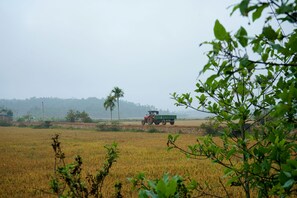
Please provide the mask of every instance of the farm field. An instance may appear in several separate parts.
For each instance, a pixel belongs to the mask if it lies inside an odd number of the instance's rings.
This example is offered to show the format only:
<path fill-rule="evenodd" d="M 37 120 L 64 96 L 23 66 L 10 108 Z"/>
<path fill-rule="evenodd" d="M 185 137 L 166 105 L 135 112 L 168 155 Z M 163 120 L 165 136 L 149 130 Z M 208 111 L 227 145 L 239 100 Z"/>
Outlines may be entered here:
<path fill-rule="evenodd" d="M 109 175 L 106 179 L 103 189 L 104 193 L 104 197 L 111 197 L 114 191 L 113 187 L 115 182 L 119 181 L 123 183 L 122 194 L 126 197 L 137 197 L 137 193 L 131 190 L 132 185 L 128 182 L 127 178 L 132 177 L 141 172 L 145 173 L 147 178 L 152 179 L 159 178 L 165 173 L 185 175 L 189 175 L 196 180 L 203 183 L 207 181 L 213 189 L 216 194 L 224 195 L 224 191 L 220 186 L 218 179 L 222 175 L 222 171 L 219 167 L 207 160 L 190 160 L 176 150 L 167 151 L 166 143 L 168 134 L 160 133 L 130 132 L 101 132 L 89 130 L 47 129 L 40 129 L 9 127 L 0 127 L 0 194 L 2 198 L 9 197 L 55 197 L 43 192 L 48 191 L 50 178 L 53 174 L 54 162 L 54 153 L 51 146 L 51 137 L 55 134 L 60 134 L 61 147 L 66 155 L 66 163 L 74 162 L 74 157 L 78 154 L 83 158 L 83 172 L 94 174 L 96 170 L 100 168 L 104 160 L 105 152 L 104 145 L 117 142 L 120 153 L 119 158 L 112 168 Z M 180 136 L 179 143 L 184 147 L 187 145 L 195 142 L 196 135 L 189 134 L 185 134 Z M 241 190 L 232 188 L 230 196 L 235 197 L 241 197 Z"/>
<path fill-rule="evenodd" d="M 192 126 L 196 127 L 199 126 L 203 123 L 207 122 L 209 120 L 199 119 L 177 119 L 176 121 L 175 119 L 175 124 L 173 125 L 178 126 Z M 121 121 L 121 124 L 128 125 L 141 125 L 141 121 L 139 120 L 131 121 L 127 120 L 125 121 Z M 167 125 L 170 125 L 168 122 Z"/>

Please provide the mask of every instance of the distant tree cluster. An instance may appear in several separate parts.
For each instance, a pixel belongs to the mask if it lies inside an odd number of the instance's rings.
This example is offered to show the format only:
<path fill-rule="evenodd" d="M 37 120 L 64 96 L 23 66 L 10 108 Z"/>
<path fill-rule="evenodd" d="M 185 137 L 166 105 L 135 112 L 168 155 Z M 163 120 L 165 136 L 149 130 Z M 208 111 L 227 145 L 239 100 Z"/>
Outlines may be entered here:
<path fill-rule="evenodd" d="M 24 115 L 18 118 L 17 121 L 18 122 L 30 122 L 34 119 L 32 115 L 28 114 L 27 114 L 25 115 Z"/>
<path fill-rule="evenodd" d="M 39 120 L 43 119 L 43 113 L 41 104 L 44 102 L 44 118 L 47 120 L 57 121 L 58 120 L 64 120 L 67 113 L 70 109 L 81 111 L 85 111 L 89 114 L 91 118 L 102 119 L 110 118 L 110 114 L 109 107 L 106 112 L 104 105 L 106 98 L 107 97 L 101 98 L 90 97 L 85 99 L 78 99 L 44 98 L 17 99 L 0 99 L 0 108 L 4 107 L 13 111 L 15 120 L 29 114 L 33 117 L 33 120 Z M 153 106 L 140 104 L 122 100 L 120 103 L 120 118 L 140 118 L 149 110 L 158 108 Z M 115 106 L 112 113 L 117 115 L 117 107 Z M 113 102 L 117 105 L 116 101 Z"/>
<path fill-rule="evenodd" d="M 88 113 L 87 113 L 84 111 L 81 112 L 73 110 L 69 110 L 65 118 L 66 118 L 67 121 L 72 122 L 80 121 L 85 123 L 89 123 L 93 121 L 92 120 L 89 116 Z"/>
<path fill-rule="evenodd" d="M 0 108 L 0 114 L 4 114 L 8 116 L 13 117 L 13 113 L 12 110 L 4 108 Z"/>
<path fill-rule="evenodd" d="M 11 123 L 13 119 L 13 114 L 12 110 L 4 108 L 0 108 L 0 126 L 7 126 L 11 125 Z"/>

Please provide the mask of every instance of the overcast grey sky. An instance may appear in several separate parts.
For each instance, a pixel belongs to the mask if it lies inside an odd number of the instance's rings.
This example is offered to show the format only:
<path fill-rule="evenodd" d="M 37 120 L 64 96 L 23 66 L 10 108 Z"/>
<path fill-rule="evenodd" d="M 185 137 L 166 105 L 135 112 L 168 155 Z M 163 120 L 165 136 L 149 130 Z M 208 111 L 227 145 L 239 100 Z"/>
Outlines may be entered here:
<path fill-rule="evenodd" d="M 174 110 L 174 102 L 170 97 L 170 93 L 177 92 L 182 93 L 194 91 L 198 74 L 207 60 L 204 54 L 206 47 L 199 47 L 200 42 L 213 39 L 213 26 L 216 18 L 229 29 L 238 29 L 242 20 L 238 17 L 229 18 L 230 10 L 226 9 L 233 2 L 218 0 L 79 0 L 0 0 L 0 99 L 20 99 L 36 97 L 83 98 L 94 97 L 103 98 L 109 94 L 113 87 L 117 86 L 123 89 L 125 93 L 124 100 L 142 104 L 154 105 L 158 108 Z"/>

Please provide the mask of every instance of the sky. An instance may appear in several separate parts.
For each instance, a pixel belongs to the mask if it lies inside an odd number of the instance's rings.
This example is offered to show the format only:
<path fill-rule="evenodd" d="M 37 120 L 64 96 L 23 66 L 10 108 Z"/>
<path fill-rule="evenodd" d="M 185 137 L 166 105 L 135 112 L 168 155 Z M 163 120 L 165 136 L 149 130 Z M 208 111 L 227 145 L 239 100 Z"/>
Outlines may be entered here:
<path fill-rule="evenodd" d="M 117 85 L 125 92 L 123 100 L 144 105 L 152 105 L 160 109 L 177 110 L 170 95 L 174 92 L 180 93 L 193 92 L 199 72 L 207 61 L 206 54 L 207 46 L 198 47 L 200 43 L 214 39 L 213 30 L 214 23 L 217 18 L 228 29 L 238 29 L 244 20 L 237 16 L 230 17 L 230 9 L 226 8 L 231 5 L 232 1 L 210 0 L 205 1 L 199 0 L 0 0 L 0 99 L 24 99 L 34 97 L 83 98 L 93 97 L 104 98 L 108 96 L 112 89 Z"/>

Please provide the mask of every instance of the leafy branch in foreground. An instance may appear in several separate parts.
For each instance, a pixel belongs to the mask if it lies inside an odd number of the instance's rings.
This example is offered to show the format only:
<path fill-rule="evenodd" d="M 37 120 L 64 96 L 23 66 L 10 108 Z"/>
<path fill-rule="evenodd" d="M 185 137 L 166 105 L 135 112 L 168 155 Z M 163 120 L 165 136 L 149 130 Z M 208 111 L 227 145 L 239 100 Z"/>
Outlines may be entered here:
<path fill-rule="evenodd" d="M 212 114 L 214 121 L 224 128 L 218 141 L 209 135 L 197 139 L 197 144 L 189 145 L 187 149 L 179 147 L 175 136 L 168 136 L 168 147 L 177 149 L 191 158 L 205 158 L 209 159 L 225 168 L 224 176 L 229 179 L 228 184 L 232 186 L 241 186 L 247 198 L 251 197 L 252 192 L 261 197 L 279 196 L 281 197 L 297 195 L 297 149 L 296 138 L 297 114 L 297 31 L 296 27 L 297 21 L 297 2 L 275 0 L 264 1 L 242 0 L 237 4 L 233 6 L 232 14 L 237 11 L 244 17 L 248 17 L 250 26 L 259 19 L 264 19 L 263 28 L 255 35 L 249 35 L 248 31 L 242 26 L 236 31 L 227 31 L 220 21 L 216 20 L 213 31 L 216 39 L 202 44 L 211 46 L 211 50 L 207 53 L 208 61 L 200 73 L 199 77 L 204 74 L 208 75 L 206 80 L 198 79 L 194 95 L 187 93 L 181 94 L 173 93 L 172 96 L 177 105 L 203 112 Z"/>
<path fill-rule="evenodd" d="M 97 171 L 95 175 L 88 174 L 85 181 L 82 177 L 82 159 L 79 155 L 75 157 L 75 161 L 69 164 L 65 164 L 64 160 L 66 155 L 62 152 L 61 146 L 61 142 L 59 140 L 59 135 L 57 134 L 52 137 L 53 142 L 52 146 L 55 153 L 54 176 L 50 182 L 50 186 L 53 193 L 60 197 L 77 197 L 85 198 L 90 196 L 98 198 L 98 197 L 102 197 L 102 189 L 106 176 L 108 176 L 110 168 L 112 167 L 113 163 L 115 163 L 119 153 L 116 142 L 111 145 L 106 145 L 105 148 L 107 152 L 105 161 L 101 169 Z M 122 197 L 120 191 L 122 185 L 118 182 L 115 186 L 116 190 L 115 197 Z"/>
<path fill-rule="evenodd" d="M 220 183 L 225 191 L 227 195 L 221 196 L 211 193 L 212 189 L 207 183 L 201 184 L 194 180 L 189 179 L 191 178 L 185 179 L 178 175 L 170 177 L 166 172 L 161 179 L 150 180 L 146 179 L 144 173 L 139 173 L 138 175 L 132 178 L 129 178 L 129 180 L 132 184 L 132 188 L 138 191 L 138 196 L 141 198 L 147 198 L 151 197 L 154 198 L 161 197 L 167 198 L 171 197 L 178 198 L 196 197 L 207 196 L 219 198 L 225 197 L 229 197 L 228 193 L 225 188 L 223 184 L 220 179 Z"/>

